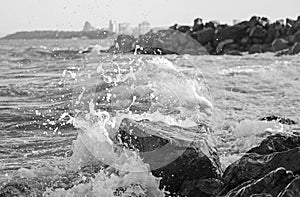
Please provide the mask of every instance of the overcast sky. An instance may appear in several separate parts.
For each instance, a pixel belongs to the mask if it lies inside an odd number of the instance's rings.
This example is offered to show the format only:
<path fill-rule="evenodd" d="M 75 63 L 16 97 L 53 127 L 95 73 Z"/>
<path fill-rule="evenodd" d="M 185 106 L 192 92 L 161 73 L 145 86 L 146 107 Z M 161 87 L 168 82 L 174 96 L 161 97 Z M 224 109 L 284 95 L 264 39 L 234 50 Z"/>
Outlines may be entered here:
<path fill-rule="evenodd" d="M 119 22 L 129 22 L 134 26 L 138 23 L 145 20 L 150 22 L 152 26 L 169 26 L 175 23 L 181 24 L 192 25 L 194 17 L 202 17 L 204 21 L 211 20 L 218 20 L 222 22 L 231 23 L 233 19 L 248 19 L 253 15 L 266 16 L 272 20 L 275 20 L 288 17 L 295 19 L 300 13 L 300 0 L 199 0 L 0 0 L 0 34 L 12 33 L 16 31 L 29 30 L 81 30 L 85 21 L 90 21 L 93 26 L 98 27 L 106 27 L 110 18 Z"/>

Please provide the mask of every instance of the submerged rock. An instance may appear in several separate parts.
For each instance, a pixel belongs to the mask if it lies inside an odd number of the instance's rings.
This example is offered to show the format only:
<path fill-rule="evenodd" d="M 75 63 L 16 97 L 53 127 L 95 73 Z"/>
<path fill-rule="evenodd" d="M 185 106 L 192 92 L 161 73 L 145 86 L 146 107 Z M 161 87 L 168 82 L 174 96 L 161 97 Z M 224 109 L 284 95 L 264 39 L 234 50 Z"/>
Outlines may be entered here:
<path fill-rule="evenodd" d="M 267 116 L 260 119 L 258 120 L 265 121 L 277 121 L 282 124 L 291 125 L 296 124 L 296 122 L 295 121 L 288 118 L 284 118 L 274 115 L 270 115 L 272 116 Z"/>
<path fill-rule="evenodd" d="M 218 179 L 220 178 L 221 170 L 218 156 L 212 145 L 210 145 L 206 131 L 198 128 L 183 128 L 176 126 L 171 126 L 161 122 L 151 122 L 146 120 L 137 122 L 129 119 L 124 119 L 119 130 L 118 139 L 129 148 L 139 151 L 140 155 L 143 159 L 144 162 L 149 163 L 153 175 L 161 178 L 160 187 L 170 192 L 170 195 L 180 195 L 195 196 L 196 192 L 198 196 L 210 196 L 210 193 L 215 193 L 221 188 L 220 185 L 222 185 Z M 202 186 L 212 177 L 214 183 L 211 189 Z"/>

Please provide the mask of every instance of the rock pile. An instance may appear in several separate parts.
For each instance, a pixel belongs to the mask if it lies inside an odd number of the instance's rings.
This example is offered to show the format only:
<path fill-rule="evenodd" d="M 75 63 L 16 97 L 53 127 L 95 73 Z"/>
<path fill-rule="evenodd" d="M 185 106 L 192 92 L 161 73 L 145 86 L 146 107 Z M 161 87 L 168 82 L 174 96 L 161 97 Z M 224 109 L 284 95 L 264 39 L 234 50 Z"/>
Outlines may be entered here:
<path fill-rule="evenodd" d="M 300 15 L 297 20 L 286 19 L 286 22 L 282 21 L 277 21 L 271 24 L 270 20 L 265 17 L 261 17 L 253 16 L 250 20 L 241 22 L 232 26 L 220 24 L 214 22 L 202 23 L 202 19 L 198 18 L 194 20 L 194 26 L 181 26 L 175 25 L 166 30 L 160 30 L 155 33 L 151 31 L 144 35 L 142 35 L 136 39 L 127 35 L 120 35 L 116 40 L 115 45 L 108 52 L 134 52 L 142 54 L 185 54 L 198 55 L 207 53 L 205 54 L 220 55 L 224 54 L 235 55 L 241 55 L 242 52 L 247 52 L 250 54 L 268 52 L 275 52 L 279 55 L 286 54 L 296 54 L 300 52 Z M 121 46 L 126 46 L 124 51 Z"/>

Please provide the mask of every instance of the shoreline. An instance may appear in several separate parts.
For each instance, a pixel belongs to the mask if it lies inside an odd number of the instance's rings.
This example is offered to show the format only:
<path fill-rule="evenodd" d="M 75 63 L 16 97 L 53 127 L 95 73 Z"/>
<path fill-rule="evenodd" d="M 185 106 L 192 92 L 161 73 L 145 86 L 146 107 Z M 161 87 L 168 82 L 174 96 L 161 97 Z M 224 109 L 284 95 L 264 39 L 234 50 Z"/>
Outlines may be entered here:
<path fill-rule="evenodd" d="M 275 56 L 288 55 L 292 55 L 300 53 L 300 15 L 296 20 L 290 19 L 276 21 L 272 23 L 268 18 L 264 17 L 253 16 L 247 21 L 243 21 L 233 25 L 219 24 L 212 21 L 204 23 L 201 18 L 195 18 L 193 26 L 182 26 L 175 24 L 167 29 L 151 30 L 147 33 L 136 38 L 132 35 L 124 34 L 116 34 L 112 32 L 99 30 L 95 31 L 44 31 L 18 32 L 5 36 L 0 40 L 35 39 L 89 39 L 104 40 L 112 37 L 115 43 L 107 50 L 98 50 L 97 47 L 91 47 L 83 52 L 99 51 L 97 52 L 120 53 L 149 54 L 155 55 L 178 54 L 202 55 L 206 54 L 213 55 L 236 55 L 240 56 L 246 53 L 250 54 L 270 52 L 275 53 Z"/>

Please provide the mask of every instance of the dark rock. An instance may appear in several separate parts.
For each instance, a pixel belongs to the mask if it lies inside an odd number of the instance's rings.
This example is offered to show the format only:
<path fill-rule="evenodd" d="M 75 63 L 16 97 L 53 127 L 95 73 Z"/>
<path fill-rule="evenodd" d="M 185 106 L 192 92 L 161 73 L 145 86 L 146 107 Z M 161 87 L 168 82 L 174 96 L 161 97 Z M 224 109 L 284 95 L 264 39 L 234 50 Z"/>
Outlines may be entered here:
<path fill-rule="evenodd" d="M 289 48 L 288 43 L 286 40 L 282 39 L 275 39 L 272 43 L 272 47 L 274 52 L 280 51 L 285 49 Z"/>
<path fill-rule="evenodd" d="M 192 30 L 195 32 L 201 30 L 203 30 L 204 26 L 203 24 L 203 20 L 201 18 L 197 18 L 194 20 L 194 24 Z"/>
<path fill-rule="evenodd" d="M 225 40 L 219 43 L 216 48 L 216 53 L 218 54 L 222 53 L 225 46 L 229 44 L 232 44 L 234 41 L 232 39 L 229 39 Z"/>
<path fill-rule="evenodd" d="M 261 24 L 264 28 L 269 27 L 270 23 L 270 20 L 268 18 L 264 17 L 262 17 L 260 21 Z"/>
<path fill-rule="evenodd" d="M 251 38 L 261 38 L 261 39 L 265 38 L 265 37 L 267 34 L 265 28 L 264 30 L 261 26 L 257 26 L 253 28 L 252 28 L 249 35 Z"/>
<path fill-rule="evenodd" d="M 242 56 L 242 53 L 237 50 L 228 50 L 230 51 L 226 51 L 225 54 L 227 55 L 238 56 Z"/>
<path fill-rule="evenodd" d="M 183 33 L 187 33 L 191 32 L 192 28 L 189 26 L 179 26 L 177 30 Z"/>
<path fill-rule="evenodd" d="M 254 27 L 260 25 L 260 18 L 257 16 L 252 16 L 249 21 L 248 24 L 249 27 Z"/>
<path fill-rule="evenodd" d="M 293 36 L 292 41 L 295 42 L 293 43 L 300 42 L 300 31 L 297 31 Z"/>
<path fill-rule="evenodd" d="M 270 172 L 280 167 L 282 167 L 288 170 L 292 171 L 297 175 L 300 171 L 300 148 L 298 147 L 287 151 L 279 152 L 267 155 L 261 155 L 254 153 L 250 153 L 245 155 L 240 159 L 234 163 L 229 166 L 225 171 L 223 175 L 223 181 L 225 186 L 222 190 L 221 194 L 225 194 L 232 189 L 245 182 L 254 179 L 258 179 L 264 176 Z"/>
<path fill-rule="evenodd" d="M 264 40 L 259 38 L 252 38 L 252 43 L 255 44 L 263 44 Z"/>
<path fill-rule="evenodd" d="M 256 44 L 252 46 L 251 47 L 249 50 L 249 54 L 260 53 L 262 53 L 262 49 L 261 45 L 257 44 Z"/>
<path fill-rule="evenodd" d="M 283 168 L 279 168 L 269 173 L 263 177 L 259 179 L 254 181 L 250 181 L 249 183 L 244 186 L 240 187 L 240 186 L 234 189 L 227 194 L 226 197 L 239 197 L 258 196 L 255 194 L 264 194 L 264 196 L 270 195 L 271 196 L 277 196 L 294 178 L 293 174 L 291 171 L 287 171 Z"/>
<path fill-rule="evenodd" d="M 250 40 L 249 37 L 243 37 L 240 41 L 241 44 L 244 45 L 248 44 Z"/>
<path fill-rule="evenodd" d="M 300 29 L 300 20 L 298 17 L 298 19 L 295 23 L 293 27 L 294 27 L 295 31 L 299 31 Z"/>
<path fill-rule="evenodd" d="M 215 33 L 215 30 L 212 28 L 206 28 L 204 29 L 193 33 L 192 36 L 194 38 L 201 44 L 204 46 L 205 45 L 212 41 L 213 41 Z"/>
<path fill-rule="evenodd" d="M 278 196 L 279 197 L 299 197 L 300 195 L 300 177 L 297 177 L 290 183 L 289 184 Z"/>
<path fill-rule="evenodd" d="M 207 28 L 211 28 L 215 29 L 216 27 L 215 28 L 215 23 L 214 23 L 210 21 L 211 22 L 205 23 L 205 26 L 203 27 Z"/>
<path fill-rule="evenodd" d="M 177 25 L 179 24 L 174 24 L 174 25 L 169 27 L 169 29 L 177 30 L 179 26 Z"/>
<path fill-rule="evenodd" d="M 294 44 L 290 51 L 290 54 L 294 55 L 300 53 L 300 42 L 298 42 Z"/>
<path fill-rule="evenodd" d="M 265 44 L 261 45 L 261 48 L 263 53 L 266 52 L 273 52 L 272 46 L 269 44 Z"/>
<path fill-rule="evenodd" d="M 275 115 L 269 115 L 271 116 L 267 116 L 260 119 L 258 120 L 265 121 L 277 121 L 282 124 L 290 125 L 297 124 L 295 121 L 287 118 L 283 118 Z"/>
<path fill-rule="evenodd" d="M 280 34 L 278 30 L 274 27 L 270 27 L 267 31 L 267 34 L 265 39 L 265 43 L 269 43 L 269 44 L 273 42 L 274 40 L 275 39 L 280 37 Z"/>
<path fill-rule="evenodd" d="M 287 27 L 286 35 L 289 36 L 293 35 L 295 33 L 295 29 L 291 27 Z"/>
<path fill-rule="evenodd" d="M 286 18 L 286 25 L 290 27 L 293 27 L 296 21 L 292 19 Z"/>
<path fill-rule="evenodd" d="M 225 27 L 226 28 L 220 29 L 218 30 L 215 36 L 215 40 L 218 44 L 220 42 L 228 39 L 237 40 L 241 39 L 245 34 L 246 31 L 248 27 L 244 24 L 237 24 L 237 25 Z"/>
<path fill-rule="evenodd" d="M 200 128 L 192 128 L 188 129 L 175 126 L 171 126 L 161 122 L 139 121 L 140 122 L 128 119 L 124 119 L 119 129 L 118 141 L 120 141 L 128 147 L 132 149 L 138 150 L 144 162 L 149 163 L 153 176 L 162 177 L 160 186 L 175 195 L 181 192 L 190 193 L 186 196 L 194 196 L 189 191 L 193 193 L 195 191 L 188 188 L 196 188 L 200 180 L 212 178 L 219 179 L 221 172 L 219 159 L 213 147 L 210 146 L 207 141 L 205 136 L 206 131 L 197 130 Z M 207 193 L 204 191 L 197 194 L 199 195 L 207 196 Z M 201 144 L 201 148 L 197 148 L 195 147 Z M 186 189 L 183 184 L 186 184 Z"/>
<path fill-rule="evenodd" d="M 227 52 L 227 51 L 240 50 L 240 45 L 237 43 L 231 43 L 229 44 L 228 44 L 223 47 L 223 51 L 225 55 Z"/>
<path fill-rule="evenodd" d="M 300 135 L 296 135 L 292 134 L 286 135 L 277 134 L 275 135 L 269 136 L 261 142 L 259 146 L 253 148 L 246 152 L 249 153 L 256 153 L 261 155 L 265 155 L 270 154 L 277 152 L 281 152 L 285 151 L 298 147 L 300 147 Z"/>
<path fill-rule="evenodd" d="M 209 43 L 204 46 L 204 47 L 209 54 L 213 54 L 215 50 L 215 48 L 211 45 L 213 44 Z"/>
<path fill-rule="evenodd" d="M 223 183 L 218 179 L 210 178 L 208 179 L 203 179 L 191 181 L 187 180 L 182 184 L 180 194 L 182 194 L 184 196 L 193 196 L 198 197 L 200 193 L 203 197 L 206 196 L 210 197 L 212 196 L 216 196 L 218 192 L 219 192 L 223 185 Z"/>
<path fill-rule="evenodd" d="M 166 30 L 161 30 L 156 33 L 151 33 L 144 35 L 139 38 L 138 39 L 135 44 L 136 47 L 140 48 L 140 50 L 149 49 L 159 49 L 166 52 L 176 54 L 180 54 L 201 55 L 208 54 L 208 53 L 204 47 L 198 42 L 193 38 L 189 35 L 176 30 L 170 29 Z"/>

